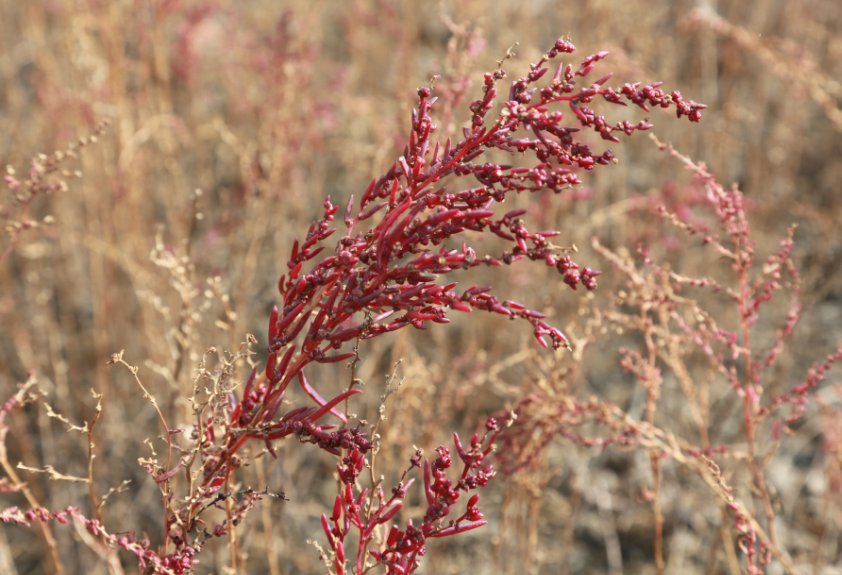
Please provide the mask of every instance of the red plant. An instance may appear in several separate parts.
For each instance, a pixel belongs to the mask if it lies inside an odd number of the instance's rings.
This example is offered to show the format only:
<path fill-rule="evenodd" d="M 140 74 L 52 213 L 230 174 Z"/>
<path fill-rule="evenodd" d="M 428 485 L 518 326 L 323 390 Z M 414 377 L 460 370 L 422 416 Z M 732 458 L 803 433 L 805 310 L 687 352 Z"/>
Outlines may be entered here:
<path fill-rule="evenodd" d="M 198 454 L 203 470 L 182 507 L 176 505 L 171 482 L 195 461 L 195 454 L 163 469 L 150 468 L 164 495 L 167 530 L 161 561 L 153 562 L 153 568 L 179 573 L 187 569 L 207 536 L 225 534 L 227 526 L 200 530 L 202 512 L 227 494 L 245 445 L 256 439 L 274 454 L 273 441 L 294 435 L 342 458 L 338 468 L 344 488 L 330 517 L 322 520 L 333 551 L 335 572 L 345 572 L 342 541 L 351 524 L 361 531 L 355 574 L 366 570 L 365 550 L 375 525 L 384 525 L 397 513 L 410 482 L 402 481 L 390 499 L 377 494 L 378 506 L 363 519 L 358 510 L 363 493 L 354 496 L 355 482 L 372 444 L 364 430 L 349 428 L 340 404 L 359 393 L 354 381 L 343 391 L 325 396 L 304 375 L 310 364 L 352 361 L 358 356 L 348 345 L 409 326 L 424 330 L 430 323 L 448 323 L 450 311 L 487 311 L 528 322 L 542 347 L 569 347 L 564 333 L 544 321 L 544 315 L 517 302 L 496 298 L 488 287 L 472 286 L 459 292 L 456 282 L 439 280 L 457 270 L 532 260 L 556 269 L 570 288 L 594 289 L 599 272 L 575 264 L 569 251 L 550 242 L 559 231 L 530 231 L 522 219 L 525 209 L 498 214 L 495 208 L 513 193 L 550 191 L 558 194 L 580 183 L 579 173 L 613 162 L 611 150 L 595 150 L 581 131 L 592 132 L 609 142 L 651 127 L 648 121 L 611 123 L 592 107 L 601 100 L 610 104 L 674 109 L 677 115 L 699 122 L 704 106 L 661 89 L 657 83 L 608 87 L 609 74 L 591 82 L 587 78 L 606 52 L 593 53 L 576 66 L 552 61 L 575 50 L 572 43 L 561 38 L 524 76 L 512 82 L 506 98 L 498 105 L 498 83 L 506 76 L 502 67 L 484 76 L 482 95 L 470 104 L 470 123 L 459 142 L 436 140 L 432 111 L 436 100 L 430 87 L 420 87 L 405 151 L 382 177 L 372 181 L 357 203 L 351 195 L 340 217 L 345 231 L 329 252 L 325 241 L 338 230 L 334 222 L 340 209 L 327 197 L 322 218 L 312 224 L 303 240 L 294 242 L 287 267 L 277 286 L 284 303 L 272 311 L 268 331 L 268 358 L 262 371 L 253 370 L 239 397 L 231 397 L 211 416 L 199 415 Z M 438 448 L 435 461 L 423 463 L 428 508 L 420 526 L 392 527 L 384 544 L 369 554 L 392 573 L 412 572 L 428 538 L 453 535 L 482 525 L 476 494 L 471 497 L 463 514 L 444 523 L 460 494 L 483 486 L 493 471 L 481 465 L 498 430 L 492 422 L 484 439 L 475 435 L 468 450 L 453 436 L 465 468 L 455 486 L 444 476 L 451 463 L 448 449 Z M 480 254 L 467 241 L 483 236 L 497 236 L 510 246 L 496 254 Z M 292 383 L 297 383 L 314 404 L 283 412 L 284 400 Z M 486 157 L 493 151 L 517 160 L 519 165 L 496 162 Z M 339 429 L 322 422 L 329 413 L 343 425 Z M 167 428 L 167 440 L 173 442 L 174 431 Z"/>
<path fill-rule="evenodd" d="M 606 86 L 610 74 L 583 86 L 578 86 L 607 53 L 602 51 L 584 59 L 578 67 L 558 63 L 549 81 L 540 82 L 559 53 L 572 53 L 575 47 L 561 38 L 523 77 L 513 82 L 497 117 L 488 118 L 497 100 L 497 83 L 506 76 L 502 68 L 484 76 L 483 96 L 471 103 L 471 124 L 459 142 L 433 140 L 435 128 L 431 113 L 435 100 L 427 86 L 418 90 L 418 106 L 413 112 L 408 146 L 384 176 L 371 182 L 357 206 L 352 195 L 347 201 L 342 218 L 345 231 L 332 252 L 304 272 L 304 265 L 323 253 L 325 240 L 337 231 L 333 224 L 338 208 L 329 198 L 325 200 L 323 219 L 311 225 L 304 240 L 294 242 L 286 273 L 278 283 L 284 306 L 273 310 L 269 324 L 269 356 L 261 378 L 254 372 L 224 429 L 223 448 L 204 462 L 204 484 L 212 491 L 222 486 L 239 463 L 234 455 L 251 439 L 263 441 L 271 452 L 271 441 L 295 434 L 337 455 L 344 449 L 363 458 L 370 444 L 364 435 L 343 429 L 335 433 L 319 421 L 329 413 L 347 423 L 337 406 L 360 391 L 351 387 L 327 400 L 309 383 L 303 369 L 311 363 L 335 363 L 355 358 L 355 351 L 340 351 L 349 342 L 372 338 L 411 325 L 422 330 L 430 323 L 447 323 L 449 310 L 463 311 L 482 310 L 529 321 L 541 346 L 564 347 L 568 343 L 562 332 L 543 321 L 543 315 L 516 302 L 496 298 L 487 287 L 474 286 L 458 293 L 455 282 L 440 283 L 435 280 L 458 269 L 509 264 L 526 258 L 556 268 L 570 287 L 595 288 L 598 272 L 577 266 L 568 253 L 549 242 L 559 231 L 529 232 L 518 209 L 498 216 L 493 208 L 512 193 L 550 190 L 557 193 L 580 183 L 578 172 L 610 163 L 614 156 L 610 150 L 598 152 L 576 135 L 583 127 L 594 131 L 607 141 L 618 142 L 617 133 L 629 134 L 650 128 L 648 121 L 610 123 L 589 106 L 597 98 L 620 106 L 629 101 L 648 111 L 648 107 L 675 108 L 677 114 L 698 122 L 704 105 L 684 100 L 679 92 L 666 93 L 656 84 L 626 84 L 617 89 Z M 480 255 L 464 241 L 458 249 L 450 242 L 467 231 L 491 234 L 511 243 L 511 248 L 497 255 Z M 316 405 L 301 407 L 278 416 L 288 386 L 295 381 Z M 534 160 L 526 167 L 481 161 L 484 154 L 496 149 L 510 156 L 517 154 Z M 567 105 L 569 117 L 555 106 Z M 366 225 L 381 211 L 379 222 Z"/>
<path fill-rule="evenodd" d="M 668 95 L 656 85 L 626 84 L 619 89 L 605 87 L 608 75 L 583 88 L 577 85 L 607 53 L 588 56 L 576 70 L 569 64 L 558 64 L 551 80 L 537 87 L 555 56 L 575 50 L 569 41 L 561 40 L 532 67 L 528 75 L 514 82 L 496 120 L 486 117 L 495 104 L 497 82 L 505 76 L 502 69 L 485 75 L 483 97 L 471 103 L 471 125 L 458 143 L 434 141 L 431 110 L 435 100 L 429 87 L 418 89 L 419 104 L 413 112 L 409 145 L 384 176 L 370 184 L 357 208 L 352 195 L 344 209 L 343 221 L 346 231 L 333 250 L 305 272 L 303 267 L 324 251 L 323 241 L 336 232 L 333 222 L 339 208 L 326 198 L 323 218 L 311 225 L 303 242 L 295 242 L 288 262 L 289 272 L 280 278 L 279 290 L 285 304 L 272 312 L 269 324 L 269 356 L 261 379 L 254 372 L 230 418 L 224 452 L 205 465 L 206 484 L 216 484 L 232 471 L 232 456 L 252 437 L 268 442 L 294 433 L 310 435 L 317 429 L 312 426 L 329 412 L 345 422 L 336 406 L 359 391 L 350 389 L 326 401 L 309 383 L 303 372 L 307 364 L 344 362 L 356 356 L 353 351 L 339 352 L 347 342 L 372 338 L 410 325 L 423 330 L 430 322 L 447 324 L 449 310 L 463 311 L 482 310 L 529 321 L 539 344 L 556 348 L 568 345 L 564 334 L 542 320 L 544 315 L 515 302 L 498 300 L 487 287 L 474 286 L 458 293 L 455 282 L 439 284 L 436 279 L 459 269 L 508 264 L 527 258 L 556 268 L 570 287 L 595 288 L 598 272 L 577 266 L 565 251 L 548 241 L 560 231 L 529 232 L 518 209 L 498 217 L 493 209 L 511 193 L 545 191 L 560 192 L 579 183 L 578 171 L 609 163 L 614 157 L 610 150 L 598 153 L 575 135 L 582 128 L 590 128 L 609 141 L 618 141 L 615 133 L 649 129 L 649 122 L 610 124 L 587 105 L 598 97 L 615 104 L 625 104 L 624 99 L 648 110 L 648 106 L 675 107 L 677 114 L 698 122 L 703 105 L 683 99 L 677 91 Z M 466 242 L 455 248 L 451 242 L 466 231 L 493 234 L 513 245 L 496 256 L 480 255 Z M 317 405 L 276 417 L 289 384 L 295 381 Z M 478 160 L 491 149 L 535 158 L 532 165 L 523 167 Z M 577 127 L 566 125 L 566 115 L 552 105 L 567 104 Z M 384 212 L 378 222 L 360 230 L 378 212 Z M 461 187 L 446 179 L 471 182 Z"/>
<path fill-rule="evenodd" d="M 410 520 L 404 529 L 392 524 L 385 539 L 377 550 L 370 549 L 378 527 L 387 527 L 394 516 L 402 509 L 408 489 L 415 479 L 408 479 L 410 470 L 422 466 L 422 453 L 419 449 L 410 460 L 410 468 L 406 470 L 388 499 L 379 485 L 375 494 L 369 488 L 357 489 L 357 479 L 367 465 L 365 453 L 357 449 L 350 451 L 336 467 L 343 487 L 336 497 L 331 517 L 322 514 L 322 525 L 332 552 L 329 564 L 337 574 L 344 574 L 346 557 L 345 542 L 353 527 L 357 532 L 356 562 L 353 573 L 365 573 L 372 565 L 366 562 L 369 553 L 376 564 L 385 566 L 387 574 L 401 575 L 414 572 L 426 550 L 426 539 L 447 537 L 475 529 L 487 524 L 478 508 L 479 494 L 475 492 L 467 501 L 465 511 L 455 519 L 444 522 L 461 495 L 485 486 L 494 474 L 493 468 L 485 462 L 501 429 L 496 419 L 488 418 L 485 435 L 473 434 L 469 450 L 463 446 L 458 435 L 454 433 L 453 441 L 464 469 L 455 483 L 446 476 L 453 463 L 449 449 L 441 447 L 436 448 L 437 458 L 432 462 L 423 459 L 424 493 L 428 507 L 418 527 Z"/>

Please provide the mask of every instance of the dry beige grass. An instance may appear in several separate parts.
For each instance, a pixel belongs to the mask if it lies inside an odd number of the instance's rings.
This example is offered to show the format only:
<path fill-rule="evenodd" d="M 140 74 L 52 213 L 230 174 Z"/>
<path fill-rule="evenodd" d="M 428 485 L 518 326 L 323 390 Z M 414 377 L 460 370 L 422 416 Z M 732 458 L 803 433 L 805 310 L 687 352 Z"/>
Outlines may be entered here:
<path fill-rule="evenodd" d="M 412 3 L 387 1 L 93 2 L 6 2 L 0 8 L 0 158 L 25 179 L 31 158 L 57 151 L 94 133 L 96 139 L 57 167 L 31 197 L 0 196 L 0 214 L 7 232 L 0 247 L 0 398 L 5 400 L 33 373 L 45 400 L 8 418 L 7 453 L 32 500 L 52 510 L 78 504 L 114 531 L 131 530 L 160 542 L 160 494 L 138 463 L 161 432 L 157 415 L 125 366 L 106 364 L 120 349 L 169 421 L 189 426 L 194 378 L 203 358 L 211 370 L 226 350 L 237 351 L 250 332 L 261 340 L 290 245 L 316 216 L 326 193 L 341 200 L 361 190 L 402 150 L 414 90 L 434 76 L 444 101 L 439 116 L 442 130 L 459 130 L 481 70 L 491 69 L 516 41 L 519 70 L 561 34 L 569 34 L 583 54 L 605 48 L 620 79 L 657 79 L 710 106 L 701 127 L 660 120 L 657 137 L 711 168 L 721 182 L 738 182 L 748 201 L 758 255 L 772 253 L 792 222 L 799 224 L 793 258 L 801 271 L 804 315 L 767 382 L 772 396 L 800 382 L 807 367 L 839 345 L 842 302 L 839 183 L 842 179 L 842 10 L 836 0 L 737 2 L 595 0 L 586 3 L 481 1 Z M 768 531 L 766 501 L 773 507 L 779 552 L 768 572 L 836 573 L 842 558 L 841 388 L 830 379 L 815 392 L 804 416 L 761 463 L 768 498 L 757 497 L 757 477 L 747 476 L 741 405 L 726 382 L 693 349 L 660 357 L 664 377 L 653 414 L 651 390 L 620 368 L 619 347 L 645 346 L 646 330 L 622 323 L 630 308 L 612 306 L 627 277 L 591 239 L 616 251 L 646 243 L 651 257 L 683 275 L 729 281 L 727 265 L 654 215 L 656 204 L 703 214 L 683 166 L 644 138 L 614 147 L 621 162 L 588 180 L 589 199 L 541 204 L 534 214 L 580 248 L 580 261 L 606 272 L 593 298 L 564 290 L 540 269 L 493 280 L 501 291 L 546 312 L 582 342 L 577 353 L 553 355 L 533 350 L 528 328 L 481 316 L 426 333 L 400 333 L 363 349 L 359 375 L 367 384 L 355 411 L 372 420 L 393 365 L 404 383 L 388 407 L 377 469 L 394 481 L 417 445 L 429 450 L 531 394 L 543 400 L 534 420 L 557 417 L 552 408 L 590 405 L 595 417 L 565 421 L 566 429 L 598 437 L 636 425 L 642 432 L 631 445 L 600 450 L 552 434 L 526 468 L 500 478 L 483 500 L 489 527 L 430 546 L 423 573 L 717 573 L 746 571 L 723 485 L 733 486 L 741 506 Z M 241 525 L 236 538 L 206 549 L 197 573 L 299 573 L 325 571 L 309 539 L 320 539 L 319 516 L 334 500 L 332 458 L 289 441 L 279 446 L 277 462 L 259 458 L 249 471 L 254 487 L 284 491 L 291 501 L 268 500 Z M 131 557 L 109 553 L 79 529 L 53 525 L 47 530 L 0 529 L 0 571 L 4 573 L 132 573 Z M 682 456 L 682 448 L 702 446 L 701 429 L 728 448 L 718 471 Z M 757 349 L 768 347 L 790 303 L 782 298 L 755 328 Z M 92 435 L 95 457 L 89 470 L 88 438 L 45 411 L 48 404 L 75 426 L 93 420 L 99 402 L 103 406 Z M 727 324 L 734 319 L 720 300 L 694 291 L 698 304 Z M 92 485 L 41 473 L 48 464 L 64 476 L 96 479 Z M 26 504 L 20 494 L 2 493 L 0 507 Z M 623 410 L 587 403 L 594 397 Z"/>

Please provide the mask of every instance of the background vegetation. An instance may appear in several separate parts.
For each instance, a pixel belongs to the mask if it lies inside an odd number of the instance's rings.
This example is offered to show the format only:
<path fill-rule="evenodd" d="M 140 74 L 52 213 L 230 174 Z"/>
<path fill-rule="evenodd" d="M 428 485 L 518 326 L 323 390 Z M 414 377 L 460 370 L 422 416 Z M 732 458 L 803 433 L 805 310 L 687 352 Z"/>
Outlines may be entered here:
<path fill-rule="evenodd" d="M 4 401 L 28 378 L 36 378 L 45 401 L 8 414 L 4 456 L 41 505 L 52 510 L 78 504 L 114 532 L 146 533 L 154 546 L 161 540 L 160 492 L 139 463 L 161 432 L 158 416 L 126 368 L 106 364 L 120 349 L 170 421 L 189 427 L 195 372 L 204 357 L 211 372 L 253 332 L 263 353 L 265 326 L 292 243 L 319 214 L 325 194 L 341 205 L 387 169 L 404 147 L 415 90 L 435 76 L 440 130 L 458 133 L 482 79 L 516 42 L 517 57 L 505 65 L 515 77 L 560 35 L 569 34 L 582 55 L 607 49 L 617 80 L 658 80 L 709 106 L 701 126 L 654 117 L 657 138 L 710 169 L 726 192 L 733 181 L 745 195 L 758 278 L 781 262 L 780 290 L 751 323 L 751 341 L 744 339 L 746 322 L 723 291 L 688 285 L 682 278 L 703 278 L 739 292 L 740 280 L 725 256 L 656 212 L 662 205 L 682 221 L 714 230 L 728 220 L 706 203 L 698 177 L 644 136 L 612 146 L 620 163 L 595 173 L 575 195 L 518 199 L 544 227 L 562 230 L 561 243 L 579 247 L 578 262 L 604 271 L 593 295 L 569 291 L 549 271 L 514 268 L 492 280 L 501 293 L 547 313 L 577 343 L 574 353 L 536 348 L 529 326 L 475 314 L 430 332 L 404 331 L 362 346 L 357 376 L 366 383 L 353 411 L 371 421 L 389 381 L 403 381 L 387 407 L 377 468 L 393 484 L 418 446 L 430 452 L 456 431 L 469 435 L 491 414 L 517 407 L 523 417 L 501 449 L 500 474 L 482 497 L 488 527 L 430 545 L 423 573 L 711 573 L 751 571 L 836 574 L 842 558 L 842 386 L 807 374 L 839 346 L 842 317 L 842 195 L 842 9 L 835 0 L 506 2 L 288 1 L 56 1 L 4 2 L 0 8 L 0 161 L 33 185 L 16 188 L 10 177 L 0 203 L 6 234 L 0 249 L 0 389 Z M 204 552 L 197 573 L 315 573 L 326 569 L 309 540 L 324 541 L 318 517 L 334 503 L 334 458 L 288 440 L 278 445 L 278 461 L 260 457 L 248 471 L 255 487 L 285 492 L 289 502 L 266 498 L 239 527 L 237 540 L 219 539 Z M 121 553 L 122 565 L 78 527 L 50 525 L 49 530 L 4 527 L 0 532 L 0 572 L 133 573 L 132 557 Z M 787 272 L 787 257 L 770 260 L 793 223 L 798 224 L 791 259 L 801 281 Z M 67 429 L 93 419 L 102 405 L 94 431 L 93 484 L 67 478 L 89 478 L 89 436 Z M 749 392 L 759 395 L 756 437 L 747 437 L 743 401 Z M 783 349 L 757 382 L 750 381 L 751 357 L 762 359 L 780 343 Z M 750 553 L 760 532 L 776 537 L 768 564 L 763 544 Z M 729 355 L 716 329 L 737 333 Z M 26 505 L 20 493 L 8 492 L 0 505 Z M 795 311 L 801 315 L 791 334 L 780 332 Z M 324 378 L 348 378 L 339 368 L 318 373 Z M 109 492 L 100 510 L 88 508 Z M 50 537 L 60 560 L 51 561 Z"/>

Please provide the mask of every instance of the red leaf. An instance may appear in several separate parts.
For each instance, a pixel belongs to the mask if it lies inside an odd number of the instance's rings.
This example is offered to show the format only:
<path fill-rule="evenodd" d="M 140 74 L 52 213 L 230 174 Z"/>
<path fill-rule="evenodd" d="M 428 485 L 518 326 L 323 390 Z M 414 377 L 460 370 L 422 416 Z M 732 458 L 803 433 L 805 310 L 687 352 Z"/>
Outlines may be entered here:
<path fill-rule="evenodd" d="M 299 384 L 304 391 L 320 408 L 306 418 L 312 422 L 316 421 L 329 412 L 330 413 L 344 423 L 347 423 L 347 418 L 342 412 L 332 409 L 337 405 L 349 397 L 361 393 L 361 391 L 357 389 L 348 390 L 337 396 L 328 402 L 310 385 L 303 372 L 299 372 L 298 375 Z"/>

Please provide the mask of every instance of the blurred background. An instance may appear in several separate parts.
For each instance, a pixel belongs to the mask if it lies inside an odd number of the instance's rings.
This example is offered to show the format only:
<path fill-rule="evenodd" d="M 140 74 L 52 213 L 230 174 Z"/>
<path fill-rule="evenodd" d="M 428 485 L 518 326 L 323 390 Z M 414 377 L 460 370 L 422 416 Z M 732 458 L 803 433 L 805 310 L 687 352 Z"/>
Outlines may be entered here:
<path fill-rule="evenodd" d="M 129 480 L 101 510 L 110 532 L 133 531 L 160 543 L 161 495 L 138 463 L 160 433 L 157 416 L 128 372 L 106 364 L 121 349 L 174 426 L 189 426 L 195 370 L 204 356 L 212 363 L 256 333 L 256 361 L 263 357 L 266 323 L 293 240 L 302 236 L 328 194 L 340 205 L 385 171 L 404 147 L 416 88 L 435 79 L 440 135 L 459 133 L 483 76 L 515 45 L 516 56 L 504 66 L 517 79 L 561 35 L 579 47 L 571 62 L 601 49 L 612 53 L 599 70 L 614 72 L 614 82 L 657 81 L 709 106 L 700 126 L 664 114 L 622 110 L 630 119 L 651 118 L 656 136 L 710 169 L 726 188 L 735 183 L 745 194 L 760 265 L 796 222 L 794 259 L 800 271 L 803 316 L 770 376 L 769 389 L 788 389 L 803 379 L 808 365 L 835 349 L 842 332 L 842 194 L 842 7 L 837 0 L 516 2 L 460 0 L 421 3 L 396 1 L 52 0 L 0 4 L 0 165 L 10 166 L 0 205 L 5 230 L 0 250 L 0 389 L 4 401 L 33 373 L 52 408 L 77 425 L 94 417 L 97 391 L 104 409 L 95 427 L 95 491 L 101 495 Z M 598 396 L 636 414 L 643 392 L 619 363 L 618 349 L 641 340 L 615 329 L 599 310 L 609 309 L 625 280 L 590 242 L 634 252 L 639 245 L 684 276 L 727 278 L 727 265 L 653 215 L 656 205 L 696 209 L 692 176 L 644 135 L 611 146 L 620 162 L 587 175 L 584 187 L 568 196 L 519 198 L 538 228 L 561 229 L 561 242 L 579 247 L 578 262 L 604 271 L 600 289 L 592 296 L 572 291 L 539 266 L 520 266 L 464 279 L 492 284 L 499 293 L 542 311 L 585 343 L 576 354 L 553 354 L 534 349 L 530 327 L 476 314 L 423 333 L 406 331 L 362 346 L 360 418 L 372 418 L 394 365 L 403 385 L 388 407 L 378 471 L 394 482 L 417 445 L 429 451 L 536 390 L 558 400 Z M 655 573 L 649 453 L 643 448 L 599 450 L 553 436 L 528 465 L 500 478 L 482 499 L 489 527 L 431 545 L 422 573 Z M 763 463 L 775 495 L 781 542 L 801 573 L 841 573 L 842 483 L 842 390 L 831 381 L 822 385 L 793 433 Z M 269 501 L 240 528 L 248 573 L 318 573 L 325 569 L 309 539 L 322 540 L 318 517 L 334 500 L 333 460 L 315 449 L 289 441 L 279 447 L 279 461 L 261 461 L 252 471 L 255 483 L 286 493 L 290 502 Z M 665 468 L 661 486 L 667 573 L 721 573 L 735 570 L 726 518 L 703 482 L 678 466 Z M 39 470 L 50 464 L 68 476 L 87 477 L 87 439 L 35 405 L 8 419 L 8 458 Z M 4 573 L 51 573 L 40 531 L 9 527 L 0 531 Z M 740 409 L 732 390 L 700 361 L 697 375 L 711 381 L 709 427 L 739 453 Z M 45 507 L 85 506 L 89 486 L 30 471 L 18 471 Z M 54 529 L 66 573 L 113 573 L 73 526 Z M 674 381 L 662 390 L 656 423 L 689 439 L 688 400 Z M 197 573 L 224 573 L 228 559 L 225 541 L 204 554 Z M 771 340 L 789 305 L 784 297 L 754 339 L 761 346 Z M 725 475 L 751 500 L 751 482 L 740 475 L 739 456 L 724 457 Z M 339 367 L 310 376 L 327 388 L 342 388 L 348 375 Z M 729 322 L 727 309 L 714 297 L 705 309 Z M 1 505 L 24 504 L 16 494 L 2 494 Z M 123 557 L 125 572 L 136 572 L 131 557 Z"/>

